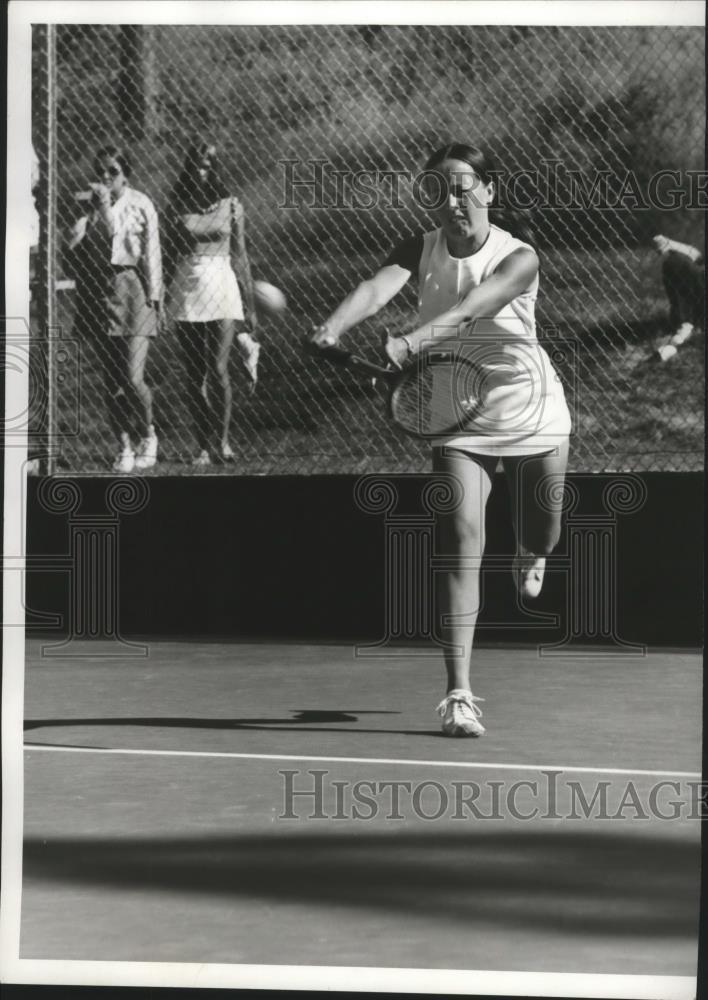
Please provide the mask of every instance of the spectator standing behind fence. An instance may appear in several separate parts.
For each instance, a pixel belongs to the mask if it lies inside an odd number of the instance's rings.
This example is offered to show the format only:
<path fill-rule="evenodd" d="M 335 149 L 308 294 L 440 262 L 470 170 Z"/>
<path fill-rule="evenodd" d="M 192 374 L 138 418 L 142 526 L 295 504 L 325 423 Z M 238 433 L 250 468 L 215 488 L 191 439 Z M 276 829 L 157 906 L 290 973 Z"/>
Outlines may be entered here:
<path fill-rule="evenodd" d="M 192 461 L 195 466 L 234 461 L 234 454 L 229 441 L 232 399 L 229 357 L 235 336 L 252 386 L 256 386 L 260 345 L 254 337 L 256 323 L 250 268 L 245 246 L 243 207 L 237 198 L 229 197 L 220 175 L 216 147 L 206 142 L 195 142 L 189 149 L 169 202 L 170 250 L 176 265 L 169 282 L 168 315 L 175 322 L 186 372 L 188 400 L 197 438 L 199 452 Z M 245 316 L 241 288 L 248 307 L 248 320 Z"/>
<path fill-rule="evenodd" d="M 75 329 L 92 338 L 102 363 L 110 424 L 119 442 L 119 453 L 113 465 L 114 471 L 123 473 L 151 468 L 157 461 L 158 443 L 154 425 L 152 392 L 144 377 L 150 343 L 158 332 L 162 294 L 162 263 L 157 213 L 150 198 L 130 186 L 131 165 L 127 154 L 113 146 L 99 150 L 94 161 L 95 182 L 90 184 L 90 190 L 77 196 L 85 211 L 74 225 L 69 236 L 67 262 L 76 280 L 76 312 Z"/>
<path fill-rule="evenodd" d="M 676 354 L 677 348 L 684 344 L 704 322 L 704 257 L 700 250 L 690 245 L 678 242 L 658 234 L 653 240 L 656 249 L 662 256 L 662 277 L 670 308 L 670 322 L 674 331 L 668 343 L 659 349 L 659 354 L 662 360 L 668 360 Z"/>

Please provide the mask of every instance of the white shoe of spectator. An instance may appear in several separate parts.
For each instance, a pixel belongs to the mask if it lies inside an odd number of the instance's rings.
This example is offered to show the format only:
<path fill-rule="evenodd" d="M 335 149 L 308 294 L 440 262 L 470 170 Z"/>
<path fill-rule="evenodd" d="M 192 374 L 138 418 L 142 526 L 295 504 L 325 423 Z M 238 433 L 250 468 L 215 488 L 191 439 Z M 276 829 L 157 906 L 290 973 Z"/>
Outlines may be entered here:
<path fill-rule="evenodd" d="M 193 458 L 191 463 L 193 467 L 206 467 L 211 465 L 211 458 L 208 450 L 202 449 L 199 454 Z"/>
<path fill-rule="evenodd" d="M 118 473 L 125 474 L 133 472 L 135 465 L 135 454 L 130 444 L 126 444 L 116 458 L 113 464 L 113 471 Z"/>
<path fill-rule="evenodd" d="M 140 440 L 135 459 L 135 468 L 142 470 L 154 467 L 157 461 L 158 447 L 159 441 L 151 424 L 148 429 L 148 435 Z"/>
<path fill-rule="evenodd" d="M 665 362 L 669 361 L 677 355 L 677 348 L 671 344 L 664 344 L 657 349 L 657 353 L 661 361 Z"/>
<path fill-rule="evenodd" d="M 684 344 L 694 333 L 694 328 L 691 323 L 685 322 L 680 326 L 676 332 L 670 339 L 670 344 L 677 346 Z"/>

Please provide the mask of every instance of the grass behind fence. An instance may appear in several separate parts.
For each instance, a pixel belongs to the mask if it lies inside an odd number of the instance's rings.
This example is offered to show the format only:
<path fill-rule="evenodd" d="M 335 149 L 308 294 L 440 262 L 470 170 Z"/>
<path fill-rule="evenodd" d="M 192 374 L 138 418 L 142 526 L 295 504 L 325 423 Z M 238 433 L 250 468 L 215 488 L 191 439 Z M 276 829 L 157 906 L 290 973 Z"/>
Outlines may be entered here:
<path fill-rule="evenodd" d="M 641 470 L 658 466 L 668 471 L 701 468 L 703 441 L 703 336 L 690 340 L 668 364 L 659 362 L 654 348 L 669 334 L 667 309 L 660 283 L 658 258 L 647 254 L 636 260 L 616 252 L 607 259 L 589 255 L 568 270 L 563 260 L 545 259 L 541 280 L 539 326 L 556 332 L 545 342 L 561 373 L 575 423 L 569 467 L 574 471 Z M 236 466 L 209 471 L 280 474 L 321 472 L 418 471 L 429 467 L 428 447 L 395 431 L 385 422 L 382 395 L 358 377 L 302 356 L 297 342 L 313 315 L 295 307 L 278 320 L 264 323 L 261 379 L 256 396 L 248 394 L 246 378 L 233 351 L 234 408 L 232 440 L 238 459 Z M 185 474 L 197 443 L 185 435 L 184 379 L 173 330 L 168 329 L 152 348 L 147 374 L 153 386 L 162 458 L 155 474 Z M 67 385 L 63 401 L 80 400 L 80 438 L 99 444 L 86 452 L 80 472 L 108 472 L 113 453 L 99 442 L 111 442 L 97 358 L 90 343 L 82 343 L 79 392 L 76 398 Z M 606 299 L 601 312 L 585 301 L 574 283 L 582 263 L 582 271 L 599 282 L 608 266 L 637 268 L 642 294 L 642 320 L 628 322 L 622 298 Z M 385 330 L 402 331 L 415 325 L 415 303 L 408 297 L 407 307 L 385 310 L 350 336 L 373 360 L 380 356 L 380 342 Z M 61 319 L 64 332 L 71 339 L 72 310 L 71 293 L 64 293 Z M 606 439 L 612 443 L 613 464 L 588 459 Z M 287 289 L 301 277 L 298 269 L 268 275 Z M 310 263 L 310 273 L 330 272 L 332 261 Z M 74 444 L 69 439 L 64 449 L 75 469 Z M 616 391 L 603 395 L 609 370 Z M 64 427 L 74 426 L 74 414 L 63 414 Z M 342 427 L 341 413 L 344 400 L 349 414 Z"/>
<path fill-rule="evenodd" d="M 96 148 L 112 141 L 129 147 L 135 163 L 134 182 L 163 212 L 187 144 L 195 133 L 206 134 L 220 147 L 228 181 L 246 207 L 249 244 L 255 275 L 284 288 L 292 308 L 281 321 L 263 323 L 262 381 L 257 396 L 250 398 L 234 352 L 235 403 L 233 440 L 243 472 L 349 472 L 364 469 L 420 469 L 427 464 L 427 448 L 395 434 L 380 418 L 380 400 L 352 375 L 314 367 L 296 351 L 297 337 L 384 259 L 392 244 L 414 230 L 432 226 L 403 184 L 401 207 L 393 207 L 384 184 L 377 204 L 367 211 L 309 206 L 303 194 L 297 208 L 283 209 L 284 159 L 300 160 L 299 177 L 308 176 L 307 158 L 326 158 L 332 169 L 417 170 L 431 149 L 451 139 L 481 141 L 493 149 L 503 170 L 537 169 L 543 160 L 558 160 L 592 180 L 595 170 L 610 169 L 619 178 L 630 172 L 641 187 L 660 168 L 681 171 L 680 188 L 686 191 L 688 171 L 704 167 L 704 39 L 700 28 L 423 27 L 365 26 L 144 27 L 142 35 L 145 111 L 140 135 L 123 106 L 119 25 L 77 25 L 58 28 L 59 197 L 62 222 L 71 214 L 73 191 L 84 187 Z M 657 257 L 649 250 L 649 237 L 657 232 L 703 246 L 703 214 L 687 210 L 632 209 L 630 200 L 611 209 L 537 211 L 534 218 L 543 263 L 537 320 L 573 346 L 568 359 L 559 362 L 575 418 L 572 469 L 689 469 L 702 467 L 703 340 L 690 341 L 668 365 L 649 361 L 657 340 L 669 333 Z M 152 350 L 148 374 L 155 387 L 163 459 L 158 470 L 184 472 L 195 445 L 183 402 L 183 380 L 174 334 L 167 330 Z M 65 442 L 65 460 L 74 471 L 106 470 L 113 447 L 91 345 L 82 345 L 81 435 Z M 415 326 L 415 298 L 409 291 L 361 330 L 373 357 L 385 326 L 401 332 Z M 38 108 L 43 77 L 38 48 L 33 83 Z M 62 308 L 64 326 L 71 325 L 71 302 Z M 73 406 L 71 392 L 61 391 L 60 406 Z"/>

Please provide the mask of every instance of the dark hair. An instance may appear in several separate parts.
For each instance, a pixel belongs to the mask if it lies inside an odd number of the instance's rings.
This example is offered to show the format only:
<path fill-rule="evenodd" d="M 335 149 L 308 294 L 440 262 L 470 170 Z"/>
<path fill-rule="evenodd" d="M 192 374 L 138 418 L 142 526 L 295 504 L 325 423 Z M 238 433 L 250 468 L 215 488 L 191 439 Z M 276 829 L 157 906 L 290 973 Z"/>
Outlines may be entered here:
<path fill-rule="evenodd" d="M 466 144 L 458 143 L 452 143 L 438 149 L 429 158 L 425 165 L 425 171 L 431 171 L 445 160 L 454 159 L 468 163 L 480 177 L 483 183 L 487 184 L 494 180 L 496 172 L 488 154 L 481 148 Z"/>
<path fill-rule="evenodd" d="M 183 213 L 192 211 L 203 212 L 217 201 L 229 196 L 221 176 L 216 147 L 211 143 L 200 139 L 193 142 L 188 149 L 181 172 L 172 191 L 171 202 L 177 211 Z M 199 167 L 206 161 L 209 165 L 206 182 L 201 184 L 198 174 Z"/>
<path fill-rule="evenodd" d="M 132 170 L 132 165 L 129 156 L 122 150 L 114 146 L 110 146 L 99 149 L 94 158 L 94 164 L 96 167 L 100 165 L 102 161 L 109 158 L 115 160 L 119 165 L 126 178 L 130 177 Z"/>
<path fill-rule="evenodd" d="M 436 150 L 428 159 L 425 165 L 425 172 L 432 172 L 444 161 L 450 159 L 460 160 L 470 165 L 484 184 L 495 183 L 495 202 L 499 195 L 499 186 L 497 180 L 499 174 L 489 154 L 481 148 L 462 143 L 452 143 Z M 493 205 L 488 212 L 490 222 L 509 232 L 519 240 L 533 245 L 535 237 L 528 213 L 515 209 Z"/>

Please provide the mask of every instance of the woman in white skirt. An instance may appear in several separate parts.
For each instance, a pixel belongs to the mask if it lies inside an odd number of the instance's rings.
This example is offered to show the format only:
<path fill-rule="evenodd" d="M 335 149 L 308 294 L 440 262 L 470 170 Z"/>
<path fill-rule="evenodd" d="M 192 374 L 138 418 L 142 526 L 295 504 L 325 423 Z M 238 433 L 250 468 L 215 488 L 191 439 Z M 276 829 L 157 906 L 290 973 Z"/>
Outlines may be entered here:
<path fill-rule="evenodd" d="M 512 573 L 521 596 L 534 599 L 541 592 L 546 560 L 560 538 L 563 484 L 567 462 L 570 418 L 560 380 L 536 336 L 534 308 L 538 287 L 539 260 L 531 245 L 490 221 L 490 208 L 495 197 L 494 172 L 485 153 L 475 147 L 454 143 L 435 152 L 427 162 L 422 192 L 439 228 L 407 239 L 393 250 L 377 273 L 350 293 L 313 334 L 313 342 L 323 348 L 335 344 L 343 333 L 380 310 L 414 276 L 418 287 L 419 325 L 411 334 L 389 340 L 385 349 L 392 364 L 402 366 L 441 342 L 452 342 L 477 364 L 480 373 L 481 407 L 458 434 L 433 442 L 433 470 L 456 479 L 462 496 L 457 508 L 438 517 L 440 552 L 452 556 L 452 568 L 439 576 L 438 612 L 446 647 L 447 694 L 438 707 L 446 736 L 481 736 L 480 709 L 470 687 L 471 652 L 480 599 L 480 563 L 484 548 L 485 509 L 497 464 L 501 460 L 509 482 L 517 543 Z"/>
<path fill-rule="evenodd" d="M 168 292 L 168 317 L 175 322 L 187 376 L 188 400 L 199 448 L 192 463 L 197 466 L 233 461 L 234 454 L 229 441 L 232 389 L 229 373 L 229 357 L 235 336 L 252 386 L 256 384 L 260 346 L 254 336 L 256 320 L 249 263 L 245 248 L 243 208 L 237 198 L 230 198 L 220 177 L 215 146 L 206 142 L 195 142 L 188 151 L 182 171 L 172 192 L 170 209 L 172 230 L 169 249 L 177 261 Z M 248 305 L 246 319 L 239 281 Z"/>

